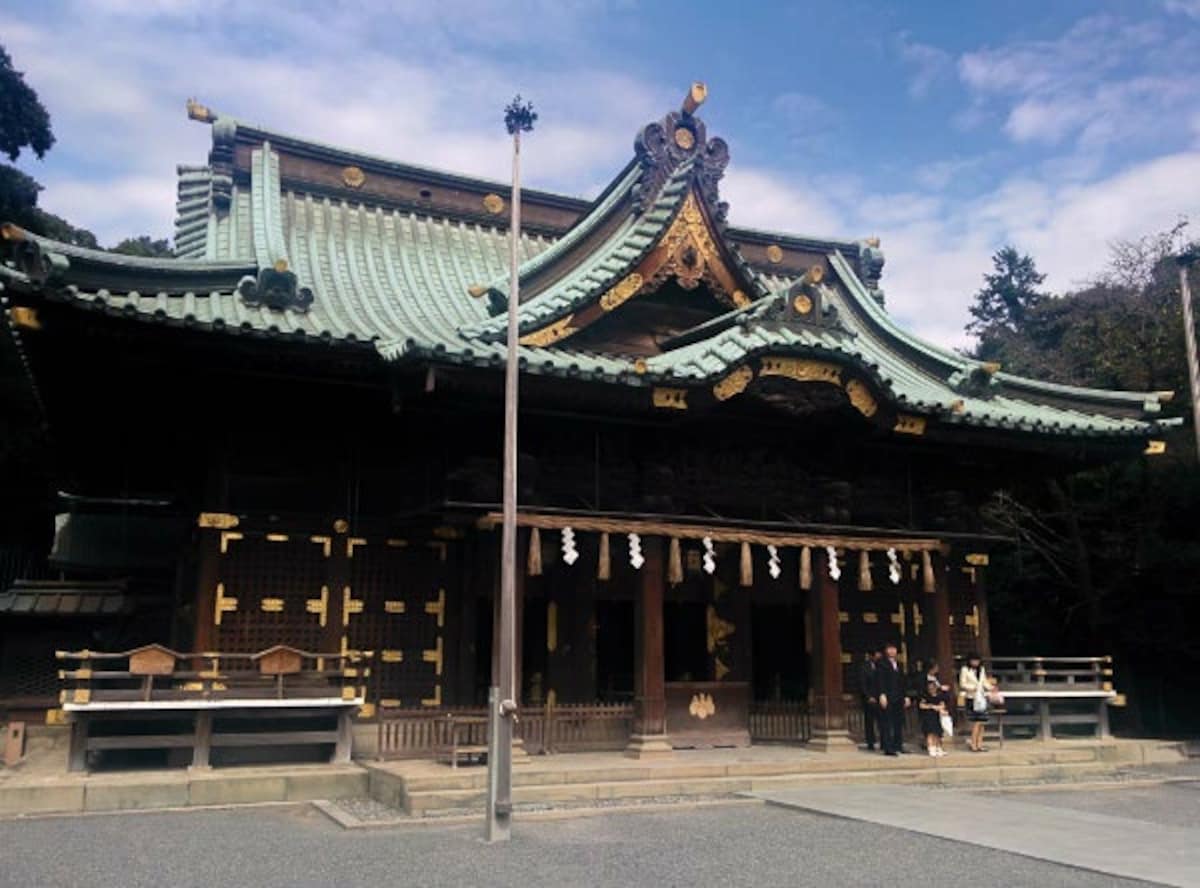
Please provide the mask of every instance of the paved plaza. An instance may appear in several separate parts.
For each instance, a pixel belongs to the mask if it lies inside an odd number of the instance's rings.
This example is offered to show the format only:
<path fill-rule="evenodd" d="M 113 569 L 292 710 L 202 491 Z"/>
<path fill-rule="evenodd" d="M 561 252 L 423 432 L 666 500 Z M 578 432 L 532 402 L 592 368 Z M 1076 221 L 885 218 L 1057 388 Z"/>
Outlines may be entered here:
<path fill-rule="evenodd" d="M 1196 813 L 1200 800 L 1200 783 L 1162 785 L 1006 793 L 894 787 L 846 788 L 881 793 L 891 802 L 880 807 L 899 822 L 889 825 L 770 805 L 740 805 L 651 813 L 623 813 L 516 824 L 511 845 L 489 847 L 478 840 L 478 827 L 429 825 L 396 829 L 344 830 L 309 806 L 78 816 L 0 822 L 0 881 L 7 885 L 105 888 L 251 886 L 262 888 L 339 885 L 502 886 L 514 885 L 677 886 L 785 885 L 1008 886 L 1109 886 L 1147 883 L 924 833 L 960 811 L 975 811 L 986 832 L 995 832 L 986 812 L 1017 804 L 1035 812 L 1024 833 L 1032 848 L 1051 834 L 1089 831 L 1098 810 L 1125 817 L 1147 853 L 1169 852 L 1182 829 L 1200 844 Z M 917 808 L 911 793 L 925 793 L 939 815 Z M 1192 880 L 1172 879 L 1173 884 L 1200 884 L 1200 870 Z M 837 790 L 813 789 L 813 799 Z M 1175 824 L 1165 832 L 1149 827 Z"/>

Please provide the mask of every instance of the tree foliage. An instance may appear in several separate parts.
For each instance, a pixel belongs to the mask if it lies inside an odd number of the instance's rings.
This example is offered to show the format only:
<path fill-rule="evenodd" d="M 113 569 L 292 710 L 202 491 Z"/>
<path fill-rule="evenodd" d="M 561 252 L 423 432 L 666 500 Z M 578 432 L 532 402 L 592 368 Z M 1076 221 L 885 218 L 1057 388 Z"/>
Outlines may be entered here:
<path fill-rule="evenodd" d="M 148 235 L 125 238 L 112 248 L 112 252 L 126 255 L 151 258 L 170 257 L 175 255 L 167 239 L 155 239 Z"/>
<path fill-rule="evenodd" d="M 35 91 L 25 83 L 23 73 L 14 69 L 11 58 L 4 47 L 0 45 L 0 149 L 11 161 L 15 161 L 23 149 L 28 148 L 40 159 L 55 142 L 51 128 L 49 114 L 40 101 Z"/>
<path fill-rule="evenodd" d="M 975 294 L 975 303 L 969 308 L 973 319 L 966 329 L 979 337 L 979 356 L 986 360 L 998 360 L 1004 352 L 1007 341 L 1017 337 L 1024 327 L 1028 317 L 1047 297 L 1040 289 L 1046 276 L 1039 272 L 1032 257 L 1020 253 L 1011 245 L 1002 248 L 992 256 L 993 272 L 984 275 L 985 285 Z"/>
<path fill-rule="evenodd" d="M 993 628 L 997 647 L 1012 651 L 1055 650 L 1081 654 L 1112 653 L 1118 658 L 1118 685 L 1130 692 L 1132 728 L 1176 733 L 1200 727 L 1200 691 L 1189 707 L 1179 689 L 1162 686 L 1157 664 L 1172 661 L 1200 671 L 1200 657 L 1188 630 L 1200 617 L 1200 479 L 1190 428 L 1167 433 L 1168 453 L 1065 474 L 1042 486 L 1004 492 L 991 503 L 986 516 L 993 529 L 1017 541 L 1015 546 L 996 555 L 991 573 Z M 1174 390 L 1176 398 L 1162 407 L 1162 415 L 1189 418 L 1184 333 L 1175 256 L 1185 249 L 1180 226 L 1168 231 L 1111 245 L 1109 262 L 1086 287 L 1060 296 L 1040 295 L 1021 316 L 998 319 L 980 338 L 1011 372 L 1077 385 L 1153 392 Z"/>

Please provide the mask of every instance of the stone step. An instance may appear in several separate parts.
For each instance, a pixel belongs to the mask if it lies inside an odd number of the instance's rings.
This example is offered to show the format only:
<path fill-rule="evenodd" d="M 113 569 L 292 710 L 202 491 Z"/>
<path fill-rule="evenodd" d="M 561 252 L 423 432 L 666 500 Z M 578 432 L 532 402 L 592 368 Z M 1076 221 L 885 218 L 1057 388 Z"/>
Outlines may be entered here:
<path fill-rule="evenodd" d="M 734 795 L 751 791 L 844 783 L 882 783 L 960 786 L 986 786 L 1045 781 L 1071 782 L 1113 773 L 1114 766 L 1093 759 L 1035 764 L 980 764 L 970 767 L 923 763 L 919 766 L 835 771 L 811 771 L 769 775 L 686 777 L 522 785 L 514 785 L 513 800 L 516 804 L 547 803 L 575 804 L 623 799 Z M 411 816 L 427 816 L 441 811 L 481 808 L 486 802 L 484 788 L 444 788 L 406 791 L 401 807 Z"/>
<path fill-rule="evenodd" d="M 899 768 L 924 768 L 928 766 L 927 756 L 915 755 L 892 759 L 879 755 L 863 754 L 850 765 L 844 756 L 826 758 L 816 754 L 796 761 L 751 761 L 711 762 L 691 764 L 660 761 L 651 766 L 633 764 L 604 767 L 579 767 L 571 764 L 568 757 L 554 757 L 515 769 L 513 779 L 514 786 L 674 779 L 679 780 L 725 777 L 762 777 L 798 773 L 840 773 L 849 770 L 895 770 Z M 985 761 L 989 764 L 1009 766 L 1093 762 L 1102 758 L 1102 747 L 1068 747 L 1030 750 L 1000 751 L 980 760 L 967 751 L 953 752 L 941 762 L 941 768 L 976 767 Z M 445 768 L 443 772 L 435 774 L 403 774 L 406 791 L 413 792 L 448 790 L 482 790 L 486 788 L 486 768 L 474 766 L 457 769 Z"/>

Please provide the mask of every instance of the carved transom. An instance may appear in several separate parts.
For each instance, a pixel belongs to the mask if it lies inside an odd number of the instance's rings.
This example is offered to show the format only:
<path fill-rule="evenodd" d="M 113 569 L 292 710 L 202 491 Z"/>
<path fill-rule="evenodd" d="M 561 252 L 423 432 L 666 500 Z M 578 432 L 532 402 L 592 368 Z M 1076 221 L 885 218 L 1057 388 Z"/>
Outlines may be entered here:
<path fill-rule="evenodd" d="M 684 289 L 693 290 L 703 282 L 721 299 L 735 307 L 742 307 L 750 303 L 750 299 L 742 289 L 724 260 L 694 193 L 690 193 L 686 199 L 676 218 L 658 245 L 643 264 L 643 275 L 648 280 L 642 291 L 655 290 L 673 276 Z"/>

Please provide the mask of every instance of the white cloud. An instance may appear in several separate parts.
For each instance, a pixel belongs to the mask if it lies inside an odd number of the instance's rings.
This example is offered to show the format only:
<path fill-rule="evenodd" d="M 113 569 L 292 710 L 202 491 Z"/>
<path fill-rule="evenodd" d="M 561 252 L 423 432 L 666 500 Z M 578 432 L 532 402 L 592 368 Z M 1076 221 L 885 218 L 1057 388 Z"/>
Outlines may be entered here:
<path fill-rule="evenodd" d="M 1055 145 L 1072 142 L 1081 150 L 1097 151 L 1121 142 L 1146 143 L 1162 137 L 1162 128 L 1179 113 L 1200 109 L 1200 56 L 1194 51 L 1199 35 L 1194 28 L 1168 29 L 1162 20 L 1126 20 L 1102 15 L 1082 19 L 1056 39 L 1022 41 L 966 53 L 958 61 L 959 77 L 975 98 L 970 116 L 977 119 L 990 107 L 1006 108 L 1004 131 L 1015 142 Z"/>
<path fill-rule="evenodd" d="M 949 53 L 935 46 L 913 40 L 908 32 L 901 32 L 896 39 L 900 58 L 913 69 L 909 85 L 909 94 L 915 98 L 921 98 L 928 94 L 932 87 L 952 69 L 953 59 Z"/>

